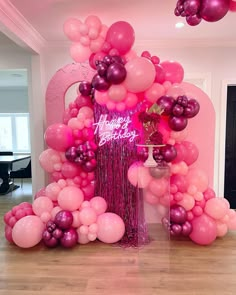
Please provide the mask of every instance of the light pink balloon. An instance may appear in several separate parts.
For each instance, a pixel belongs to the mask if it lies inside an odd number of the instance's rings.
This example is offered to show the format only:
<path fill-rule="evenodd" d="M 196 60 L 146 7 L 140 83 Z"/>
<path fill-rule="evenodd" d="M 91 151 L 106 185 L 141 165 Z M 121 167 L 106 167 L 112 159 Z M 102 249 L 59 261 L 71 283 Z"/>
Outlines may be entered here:
<path fill-rule="evenodd" d="M 78 42 L 80 39 L 80 29 L 81 21 L 75 18 L 68 18 L 70 19 L 66 20 L 63 26 L 63 29 L 65 34 L 70 40 L 74 42 Z"/>
<path fill-rule="evenodd" d="M 85 20 L 85 24 L 89 27 L 91 28 L 95 28 L 100 31 L 102 25 L 101 21 L 98 16 L 94 15 L 89 15 Z"/>
<path fill-rule="evenodd" d="M 216 239 L 217 235 L 217 229 L 216 222 L 210 217 L 205 214 L 203 214 L 200 216 L 195 218 L 191 221 L 193 229 L 192 232 L 189 237 L 190 237 L 192 241 L 200 245 L 208 245 L 210 244 Z"/>
<path fill-rule="evenodd" d="M 217 237 L 223 237 L 227 234 L 228 230 L 228 228 L 227 224 L 217 221 L 216 220 L 217 233 Z"/>
<path fill-rule="evenodd" d="M 72 227 L 77 228 L 81 225 L 80 214 L 80 212 L 76 210 L 77 211 L 73 211 L 72 213 L 73 217 L 73 220 Z"/>
<path fill-rule="evenodd" d="M 143 163 L 141 162 L 135 162 L 129 167 L 128 172 L 128 179 L 133 186 L 137 186 L 139 188 L 146 188 L 149 184 L 152 179 L 152 176 L 150 175 L 148 167 L 143 166 Z"/>
<path fill-rule="evenodd" d="M 54 219 L 57 213 L 63 210 L 62 209 L 62 208 L 58 206 L 57 206 L 53 208 L 51 212 L 52 219 Z"/>
<path fill-rule="evenodd" d="M 159 98 L 165 94 L 165 89 L 162 84 L 157 83 L 153 83 L 151 87 L 146 90 L 144 95 L 146 100 L 152 103 L 155 103 L 157 100 Z"/>
<path fill-rule="evenodd" d="M 125 225 L 121 217 L 116 214 L 112 213 L 104 213 L 99 216 L 98 215 L 97 223 L 98 227 L 97 238 L 101 241 L 105 243 L 115 243 L 119 241 L 123 236 L 125 232 Z"/>
<path fill-rule="evenodd" d="M 56 150 L 57 151 L 67 151 L 65 150 L 74 144 L 72 129 L 66 125 L 64 124 L 56 123 L 51 125 L 46 129 L 44 136 L 46 144 L 51 148 Z"/>
<path fill-rule="evenodd" d="M 64 210 L 74 211 L 78 209 L 83 201 L 84 199 L 84 195 L 81 189 L 78 188 L 74 186 L 66 186 L 68 187 L 63 188 L 59 194 L 58 199 L 58 203 L 60 207 Z"/>
<path fill-rule="evenodd" d="M 227 214 L 228 208 L 227 204 L 220 198 L 212 198 L 207 201 L 204 209 L 205 213 L 214 219 L 221 219 Z"/>
<path fill-rule="evenodd" d="M 152 194 L 153 194 L 157 197 L 160 197 L 167 193 L 169 187 L 169 183 L 167 179 L 163 178 L 153 178 L 150 182 L 148 186 L 148 188 Z"/>
<path fill-rule="evenodd" d="M 28 248 L 32 247 L 36 245 L 40 242 L 42 238 L 42 234 L 44 230 L 44 224 L 38 216 L 33 216 L 29 215 L 24 217 L 16 222 L 15 226 L 13 227 L 12 234 L 12 238 L 15 244 L 20 247 L 23 248 Z"/>
<path fill-rule="evenodd" d="M 97 218 L 97 215 L 95 211 L 92 207 L 87 207 L 83 208 L 80 212 L 80 220 L 83 225 L 90 225 L 96 222 Z"/>
<path fill-rule="evenodd" d="M 127 92 L 127 91 L 124 85 L 122 84 L 118 84 L 120 85 L 111 85 L 109 89 L 108 90 L 108 95 L 111 100 L 115 102 L 119 102 L 124 100 L 126 96 Z"/>
<path fill-rule="evenodd" d="M 79 229 L 77 229 L 78 237 L 78 243 L 81 244 L 86 244 L 90 242 L 90 240 L 88 238 L 87 234 L 81 234 L 79 231 Z"/>
<path fill-rule="evenodd" d="M 126 63 L 125 67 L 127 72 L 127 74 L 126 78 L 124 82 L 128 91 L 136 93 L 145 91 L 146 90 L 153 84 L 155 77 L 155 68 L 153 64 L 147 59 L 142 57 L 137 57 L 133 59 Z"/>
<path fill-rule="evenodd" d="M 52 217 L 50 213 L 48 212 L 43 212 L 40 217 L 40 218 L 43 223 L 47 223 L 50 219 L 51 220 Z"/>
<path fill-rule="evenodd" d="M 229 230 L 236 230 L 236 217 L 232 218 L 230 218 L 227 224 Z"/>
<path fill-rule="evenodd" d="M 53 203 L 51 199 L 47 197 L 39 197 L 33 201 L 32 208 L 34 212 L 37 216 L 41 216 L 44 212 L 51 212 L 53 208 Z"/>
<path fill-rule="evenodd" d="M 84 62 L 89 59 L 90 55 L 91 55 L 91 51 L 89 47 L 87 46 L 83 46 L 83 45 L 79 43 L 75 43 L 71 45 L 70 50 L 70 54 L 73 60 L 77 62 Z"/>
<path fill-rule="evenodd" d="M 40 154 L 39 158 L 39 162 L 42 168 L 47 172 L 52 173 L 54 170 L 54 165 L 58 163 L 61 163 L 60 153 L 57 151 L 53 149 L 50 148 L 45 150 Z"/>
<path fill-rule="evenodd" d="M 182 200 L 178 202 L 178 204 L 185 208 L 187 211 L 192 209 L 194 207 L 195 203 L 195 202 L 194 198 L 190 195 L 186 193 L 183 194 L 183 198 Z"/>
<path fill-rule="evenodd" d="M 97 214 L 98 215 L 99 215 L 106 212 L 107 208 L 107 203 L 104 198 L 97 196 L 95 197 L 94 197 L 90 200 L 90 204 L 93 209 L 94 209 Z"/>
<path fill-rule="evenodd" d="M 101 91 L 103 92 L 96 90 L 95 91 L 95 99 L 97 103 L 101 105 L 105 105 L 108 101 L 109 99 L 108 92 L 106 91 Z"/>
<path fill-rule="evenodd" d="M 59 184 L 55 182 L 53 182 L 48 185 L 47 186 L 45 190 L 46 197 L 50 198 L 53 201 L 57 201 L 58 196 L 60 191 L 61 191 L 61 188 Z"/>
<path fill-rule="evenodd" d="M 144 200 L 148 203 L 154 205 L 154 204 L 158 204 L 159 202 L 159 198 L 148 190 L 145 190 L 144 195 Z"/>
<path fill-rule="evenodd" d="M 186 174 L 186 179 L 188 183 L 188 185 L 193 185 L 197 187 L 198 191 L 203 192 L 208 188 L 208 182 L 209 184 L 208 176 L 205 171 L 201 170 L 203 169 L 194 168 L 190 168 L 187 175 Z"/>
<path fill-rule="evenodd" d="M 169 96 L 170 96 L 176 99 L 179 96 L 185 95 L 185 91 L 178 85 L 180 84 L 174 84 L 170 86 L 166 92 L 166 95 Z"/>

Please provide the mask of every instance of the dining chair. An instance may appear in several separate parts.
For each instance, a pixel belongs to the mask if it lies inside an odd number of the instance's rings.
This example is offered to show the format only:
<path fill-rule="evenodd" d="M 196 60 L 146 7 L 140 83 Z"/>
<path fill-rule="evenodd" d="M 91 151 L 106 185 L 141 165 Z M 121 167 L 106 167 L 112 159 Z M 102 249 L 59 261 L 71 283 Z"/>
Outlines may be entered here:
<path fill-rule="evenodd" d="M 31 159 L 28 164 L 25 168 L 21 168 L 19 169 L 14 171 L 14 170 L 10 172 L 10 177 L 13 181 L 14 184 L 14 179 L 16 178 L 20 178 L 21 180 L 21 189 L 23 185 L 23 179 L 26 178 L 30 178 L 32 177 L 31 168 Z"/>

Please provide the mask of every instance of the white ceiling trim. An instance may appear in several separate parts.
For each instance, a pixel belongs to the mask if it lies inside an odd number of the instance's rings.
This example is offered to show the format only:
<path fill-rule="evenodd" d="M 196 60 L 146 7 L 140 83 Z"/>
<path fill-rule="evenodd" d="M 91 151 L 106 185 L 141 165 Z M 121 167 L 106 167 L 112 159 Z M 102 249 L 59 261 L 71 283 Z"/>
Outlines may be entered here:
<path fill-rule="evenodd" d="M 0 29 L 4 33 L 11 39 L 22 47 L 29 47 L 38 54 L 48 45 L 46 41 L 39 33 L 23 16 L 15 7 L 10 1 L 6 0 L 0 0 Z"/>

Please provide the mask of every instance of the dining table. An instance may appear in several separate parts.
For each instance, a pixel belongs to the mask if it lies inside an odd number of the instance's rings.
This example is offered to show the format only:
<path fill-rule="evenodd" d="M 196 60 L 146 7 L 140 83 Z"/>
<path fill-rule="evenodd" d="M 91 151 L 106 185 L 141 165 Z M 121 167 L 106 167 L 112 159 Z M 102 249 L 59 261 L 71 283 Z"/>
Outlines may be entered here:
<path fill-rule="evenodd" d="M 0 195 L 4 195 L 14 190 L 19 187 L 14 184 L 10 177 L 10 172 L 13 171 L 13 167 L 14 163 L 21 164 L 26 166 L 27 164 L 26 160 L 31 158 L 31 156 L 29 155 L 3 155 L 1 156 L 0 157 L 0 179 L 2 179 L 2 182 L 0 186 Z M 24 168 L 24 166 L 21 167 Z"/>

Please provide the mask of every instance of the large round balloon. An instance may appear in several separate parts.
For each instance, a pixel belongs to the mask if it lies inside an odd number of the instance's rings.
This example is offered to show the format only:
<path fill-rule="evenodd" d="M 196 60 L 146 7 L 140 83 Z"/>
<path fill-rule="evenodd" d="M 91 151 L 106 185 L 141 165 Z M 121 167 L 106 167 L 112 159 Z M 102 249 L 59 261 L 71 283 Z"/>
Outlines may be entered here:
<path fill-rule="evenodd" d="M 111 46 L 119 51 L 119 54 L 123 55 L 129 52 L 133 44 L 135 39 L 135 35 L 134 31 L 132 27 L 128 22 L 123 21 L 119 21 L 113 24 L 112 24 L 110 28 L 108 29 L 106 37 L 106 41 L 111 44 Z"/>
<path fill-rule="evenodd" d="M 44 225 L 40 218 L 37 216 L 28 215 L 30 216 L 26 216 L 21 219 L 17 221 L 13 228 L 12 233 L 12 238 L 15 244 L 20 247 L 23 248 L 29 248 L 34 246 L 38 244 L 42 238 L 42 234 L 44 230 Z"/>
<path fill-rule="evenodd" d="M 46 144 L 53 149 L 57 150 L 58 151 L 66 151 L 69 147 L 73 145 L 74 141 L 73 138 L 72 129 L 68 126 L 64 124 L 59 123 L 55 123 L 55 124 L 49 126 L 46 130 L 44 136 Z"/>
<path fill-rule="evenodd" d="M 170 82 L 173 83 L 180 83 L 183 81 L 184 75 L 184 70 L 182 66 L 178 62 L 172 61 L 163 61 L 165 62 L 161 62 L 160 64 L 162 67 L 165 73 L 165 80 Z"/>
<path fill-rule="evenodd" d="M 227 13 L 229 10 L 230 1 L 228 0 L 213 0 L 215 1 L 209 0 L 202 0 L 201 6 L 200 9 L 200 14 L 202 18 L 206 21 L 210 22 L 214 22 L 218 21 L 224 17 Z"/>

